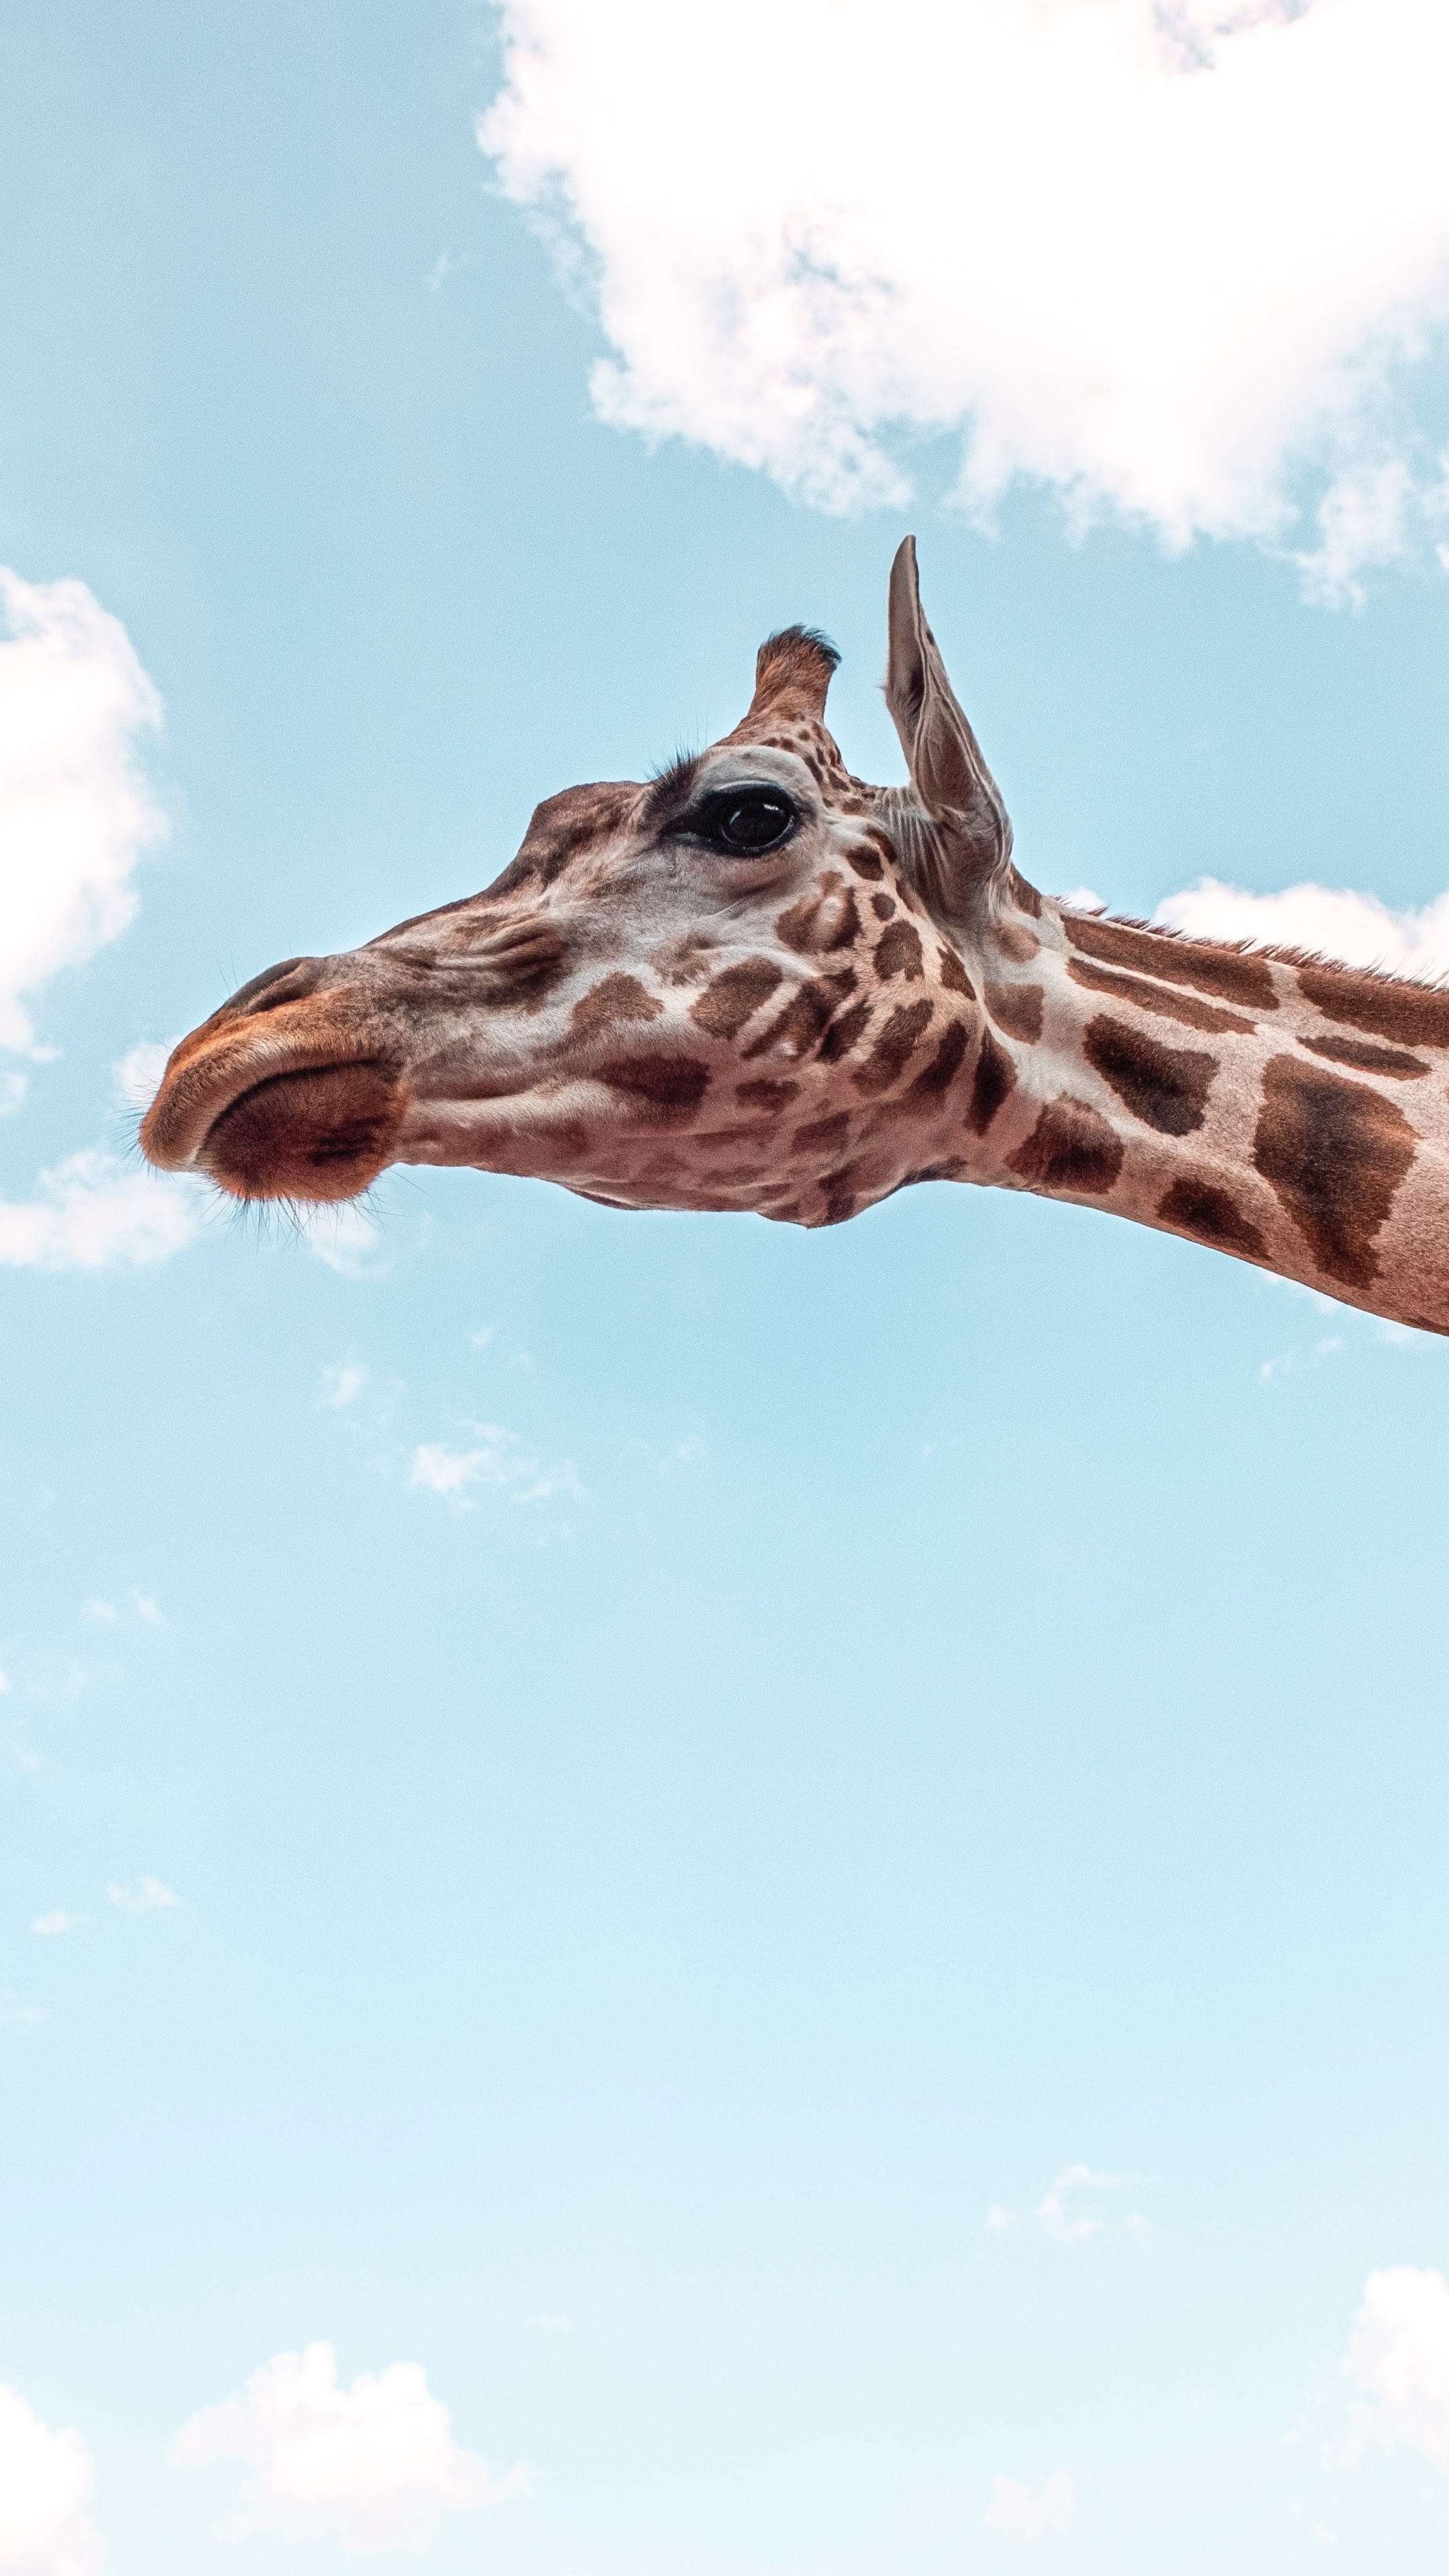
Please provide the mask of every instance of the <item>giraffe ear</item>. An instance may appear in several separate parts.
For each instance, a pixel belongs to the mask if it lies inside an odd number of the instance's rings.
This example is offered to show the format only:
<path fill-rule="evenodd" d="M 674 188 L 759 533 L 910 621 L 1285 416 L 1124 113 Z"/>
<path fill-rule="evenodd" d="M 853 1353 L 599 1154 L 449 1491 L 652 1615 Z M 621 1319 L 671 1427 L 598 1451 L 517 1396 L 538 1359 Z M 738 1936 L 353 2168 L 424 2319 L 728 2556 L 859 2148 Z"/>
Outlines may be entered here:
<path fill-rule="evenodd" d="M 891 570 L 889 596 L 889 655 L 884 694 L 905 754 L 916 799 L 935 828 L 931 884 L 920 889 L 950 914 L 966 914 L 991 880 L 1007 867 L 1013 838 L 1003 800 L 987 766 L 973 730 L 952 689 L 938 647 L 921 608 L 914 537 L 907 537 L 898 549 Z"/>

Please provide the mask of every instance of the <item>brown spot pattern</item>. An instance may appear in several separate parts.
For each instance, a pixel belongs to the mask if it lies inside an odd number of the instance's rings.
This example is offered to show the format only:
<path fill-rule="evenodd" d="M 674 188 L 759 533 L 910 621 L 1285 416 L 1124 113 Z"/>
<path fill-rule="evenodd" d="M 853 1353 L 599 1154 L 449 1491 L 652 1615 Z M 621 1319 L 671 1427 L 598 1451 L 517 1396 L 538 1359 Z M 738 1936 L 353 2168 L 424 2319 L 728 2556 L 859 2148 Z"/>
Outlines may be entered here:
<path fill-rule="evenodd" d="M 945 1032 L 930 1064 L 916 1077 L 910 1087 L 908 1098 L 926 1101 L 937 1098 L 949 1088 L 963 1061 L 969 1041 L 967 1028 L 959 1021 Z"/>
<path fill-rule="evenodd" d="M 883 1092 L 896 1080 L 919 1041 L 932 1015 L 934 1006 L 928 999 L 899 1006 L 888 1015 L 864 1065 L 852 1077 L 856 1087 L 865 1092 Z"/>
<path fill-rule="evenodd" d="M 689 1018 L 706 1033 L 727 1040 L 733 1038 L 750 1017 L 770 998 L 782 980 L 782 969 L 766 958 L 750 959 L 722 971 L 690 1007 Z"/>
<path fill-rule="evenodd" d="M 777 1081 L 758 1079 L 738 1084 L 734 1097 L 740 1105 L 757 1108 L 768 1114 L 776 1114 L 791 1103 L 799 1094 L 800 1084 L 791 1080 Z"/>
<path fill-rule="evenodd" d="M 663 1051 L 608 1059 L 598 1069 L 599 1079 L 627 1099 L 631 1108 L 650 1122 L 673 1122 L 694 1111 L 708 1086 L 710 1077 L 707 1065 L 698 1059 Z"/>
<path fill-rule="evenodd" d="M 1112 1188 L 1122 1167 L 1126 1149 L 1107 1121 L 1086 1104 L 1065 1096 L 1045 1106 L 1030 1134 L 1006 1162 L 1030 1189 L 1048 1194 L 1103 1195 Z"/>
<path fill-rule="evenodd" d="M 870 898 L 872 911 L 877 919 L 884 923 L 891 919 L 896 910 L 896 904 L 893 897 L 885 893 L 876 893 Z"/>
<path fill-rule="evenodd" d="M 986 1006 L 996 1024 L 1010 1035 L 1034 1044 L 1041 1037 L 1045 996 L 1041 985 L 987 982 L 984 988 Z"/>
<path fill-rule="evenodd" d="M 1299 1044 L 1316 1055 L 1366 1072 L 1406 1079 L 1426 1077 L 1431 1068 L 1413 1055 L 1365 1040 L 1325 1037 L 1299 1039 Z"/>
<path fill-rule="evenodd" d="M 886 873 L 881 852 L 886 859 L 894 860 L 894 853 L 888 841 L 876 834 L 870 834 L 864 843 L 850 845 L 844 854 L 848 863 L 857 876 L 868 882 L 879 883 Z"/>
<path fill-rule="evenodd" d="M 798 1057 L 804 1057 L 823 1033 L 839 1005 L 853 992 L 857 980 L 853 970 L 847 968 L 834 975 L 800 985 L 774 1021 L 743 1050 L 746 1061 L 776 1050 Z"/>
<path fill-rule="evenodd" d="M 882 935 L 875 946 L 873 963 L 881 980 L 888 981 L 902 974 L 908 981 L 920 980 L 924 974 L 920 934 L 911 922 L 897 919 Z"/>
<path fill-rule="evenodd" d="M 535 810 L 517 856 L 487 890 L 489 896 L 500 896 L 531 887 L 545 888 L 557 878 L 575 855 L 624 828 L 633 813 L 640 790 L 631 782 L 604 782 L 567 790 L 543 801 Z"/>
<path fill-rule="evenodd" d="M 1001 1047 L 989 1029 L 983 1029 L 967 1112 L 968 1124 L 976 1135 L 983 1136 L 1015 1086 L 1017 1078 L 1015 1064 L 1009 1052 Z"/>
<path fill-rule="evenodd" d="M 800 955 L 832 952 L 851 944 L 859 935 L 861 926 L 854 895 L 838 883 L 803 898 L 776 920 L 775 929 L 784 944 Z"/>
<path fill-rule="evenodd" d="M 937 953 L 938 972 L 942 986 L 973 1000 L 976 998 L 975 989 L 960 958 L 952 948 L 942 946 Z"/>
<path fill-rule="evenodd" d="M 1099 1013 L 1088 1025 L 1084 1038 L 1084 1055 L 1136 1118 L 1162 1133 L 1180 1137 L 1203 1125 L 1207 1097 L 1219 1060 L 1204 1050 L 1167 1048 L 1134 1027 Z"/>
<path fill-rule="evenodd" d="M 1272 1057 L 1267 1067 L 1252 1159 L 1309 1245 L 1318 1268 L 1329 1277 L 1361 1290 L 1370 1286 L 1379 1266 L 1371 1242 L 1386 1220 L 1398 1188 L 1414 1159 L 1415 1132 L 1398 1106 L 1367 1087 L 1306 1068 L 1295 1057 Z"/>
<path fill-rule="evenodd" d="M 1354 1026 L 1407 1047 L 1424 1046 L 1449 1047 L 1449 991 L 1437 991 L 1347 971 L 1306 967 L 1298 969 L 1298 983 L 1304 997 L 1328 1019 Z"/>
<path fill-rule="evenodd" d="M 633 975 L 610 974 L 582 997 L 571 1013 L 571 1027 L 576 1034 L 586 1037 L 599 1033 L 621 1022 L 647 1022 L 662 1015 L 663 1006 Z"/>
<path fill-rule="evenodd" d="M 834 1062 L 843 1060 L 852 1050 L 870 1020 L 872 1006 L 868 1000 L 861 1000 L 836 1018 L 827 1030 L 817 1051 L 819 1062 Z"/>
<path fill-rule="evenodd" d="M 1041 940 L 1021 922 L 1006 921 L 998 925 L 996 936 L 997 944 L 1003 954 L 1016 963 L 1028 963 L 1040 953 Z"/>
<path fill-rule="evenodd" d="M 794 1148 L 804 1152 L 821 1151 L 832 1154 L 848 1143 L 851 1123 L 848 1113 L 841 1112 L 805 1125 L 795 1131 L 792 1142 Z"/>
<path fill-rule="evenodd" d="M 1174 1181 L 1158 1204 L 1157 1217 L 1165 1225 L 1211 1247 L 1248 1258 L 1266 1258 L 1266 1247 L 1260 1229 L 1244 1215 L 1230 1193 L 1209 1181 L 1186 1173 Z"/>
<path fill-rule="evenodd" d="M 1126 1002 L 1209 1035 L 1253 1035 L 1255 1023 L 1242 1016 L 1193 998 L 1190 994 L 1156 985 L 1140 976 L 1115 972 L 1072 958 L 1067 965 L 1068 976 L 1080 986 Z"/>
<path fill-rule="evenodd" d="M 1268 1011 L 1278 1007 L 1269 966 L 1265 959 L 1091 917 L 1063 913 L 1063 927 L 1072 946 L 1089 955 L 1133 969 L 1171 984 L 1184 984 L 1226 1000 Z"/>

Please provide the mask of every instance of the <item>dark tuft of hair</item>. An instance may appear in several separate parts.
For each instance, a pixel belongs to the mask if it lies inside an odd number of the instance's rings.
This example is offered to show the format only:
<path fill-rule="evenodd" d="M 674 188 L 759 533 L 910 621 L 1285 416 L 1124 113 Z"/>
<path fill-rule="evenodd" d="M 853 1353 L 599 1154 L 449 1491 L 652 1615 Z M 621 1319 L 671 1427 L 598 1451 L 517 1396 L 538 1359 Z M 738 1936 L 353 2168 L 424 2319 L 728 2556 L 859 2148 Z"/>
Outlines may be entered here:
<path fill-rule="evenodd" d="M 811 677 L 826 686 L 840 663 L 841 655 L 830 639 L 817 629 L 794 625 L 772 634 L 761 646 L 757 658 L 757 688 L 771 678 L 783 680 L 808 671 Z"/>

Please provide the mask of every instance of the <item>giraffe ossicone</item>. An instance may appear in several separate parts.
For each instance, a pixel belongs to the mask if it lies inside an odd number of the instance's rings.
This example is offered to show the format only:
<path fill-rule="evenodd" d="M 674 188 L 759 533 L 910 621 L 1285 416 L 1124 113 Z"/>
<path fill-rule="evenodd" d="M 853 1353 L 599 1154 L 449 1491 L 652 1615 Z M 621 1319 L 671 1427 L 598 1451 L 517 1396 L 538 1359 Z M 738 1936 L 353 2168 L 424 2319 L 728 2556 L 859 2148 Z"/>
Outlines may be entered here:
<path fill-rule="evenodd" d="M 1029 1191 L 1104 1209 L 1205 1243 L 1396 1321 L 1449 1332 L 1449 993 L 1282 952 L 1216 945 L 1069 909 L 1039 894 L 1014 867 L 1008 815 L 920 607 L 913 540 L 905 541 L 890 573 L 888 696 L 911 784 L 879 790 L 848 773 L 823 718 L 835 651 L 814 631 L 790 628 L 761 647 L 751 708 L 729 736 L 652 781 L 577 786 L 539 805 L 518 854 L 491 887 L 336 956 L 291 959 L 254 979 L 176 1048 L 141 1132 L 145 1153 L 162 1168 L 200 1171 L 240 1200 L 339 1201 L 361 1194 L 390 1163 L 457 1165 L 543 1178 L 615 1207 L 746 1211 L 815 1228 L 847 1219 L 911 1182 L 941 1178 Z"/>

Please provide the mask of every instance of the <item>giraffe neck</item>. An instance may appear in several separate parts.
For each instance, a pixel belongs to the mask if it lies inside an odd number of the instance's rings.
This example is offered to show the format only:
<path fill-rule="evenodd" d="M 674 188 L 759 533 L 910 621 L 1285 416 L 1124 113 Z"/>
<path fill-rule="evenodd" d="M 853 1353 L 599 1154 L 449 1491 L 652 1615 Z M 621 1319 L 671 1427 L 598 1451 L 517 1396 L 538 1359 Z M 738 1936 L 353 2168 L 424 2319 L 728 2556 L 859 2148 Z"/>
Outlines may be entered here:
<path fill-rule="evenodd" d="M 998 977 L 984 992 L 994 1031 L 982 1039 L 989 1178 L 1000 1184 L 1096 1206 L 1227 1251 L 1377 1315 L 1449 1332 L 1449 994 L 1313 961 L 1237 951 L 1045 907 L 1038 924 L 1008 926 Z"/>

